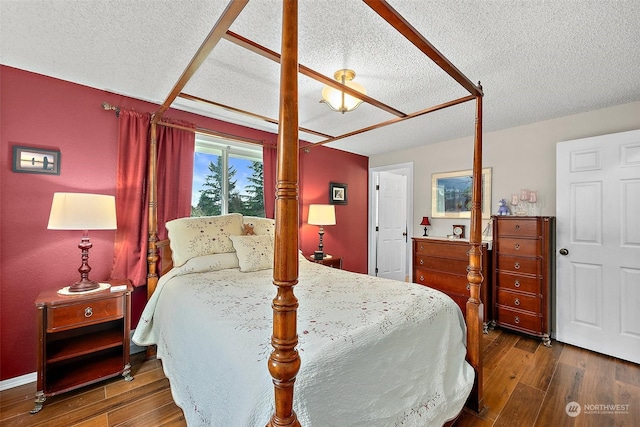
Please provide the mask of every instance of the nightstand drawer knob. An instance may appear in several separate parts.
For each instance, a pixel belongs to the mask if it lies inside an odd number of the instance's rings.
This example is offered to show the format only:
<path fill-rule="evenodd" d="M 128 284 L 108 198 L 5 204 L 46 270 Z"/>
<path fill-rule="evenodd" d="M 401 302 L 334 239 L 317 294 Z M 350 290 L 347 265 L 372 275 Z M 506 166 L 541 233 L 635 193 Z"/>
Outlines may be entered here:
<path fill-rule="evenodd" d="M 516 280 L 514 284 L 515 287 L 518 288 L 522 285 L 520 283 L 519 280 Z"/>
<path fill-rule="evenodd" d="M 86 307 L 84 311 L 84 315 L 86 318 L 90 318 L 93 314 L 93 311 L 91 307 Z"/>
<path fill-rule="evenodd" d="M 520 302 L 519 298 L 515 298 L 514 304 L 517 306 L 521 305 L 520 304 Z"/>
<path fill-rule="evenodd" d="M 517 262 L 514 264 L 514 268 L 516 269 L 520 269 L 520 265 L 519 262 Z"/>
<path fill-rule="evenodd" d="M 517 325 L 518 324 L 520 323 L 520 320 L 518 316 L 515 316 L 514 321 Z"/>

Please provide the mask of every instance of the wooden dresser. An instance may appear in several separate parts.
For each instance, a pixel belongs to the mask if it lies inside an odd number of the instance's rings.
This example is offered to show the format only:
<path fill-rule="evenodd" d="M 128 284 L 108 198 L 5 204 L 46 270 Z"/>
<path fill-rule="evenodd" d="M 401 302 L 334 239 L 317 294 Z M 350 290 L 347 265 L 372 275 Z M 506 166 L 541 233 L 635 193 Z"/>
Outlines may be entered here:
<path fill-rule="evenodd" d="M 469 297 L 469 290 L 467 277 L 470 245 L 467 240 L 430 237 L 417 237 L 413 239 L 413 282 L 427 286 L 442 291 L 453 299 L 461 309 L 466 317 L 466 303 Z M 484 281 L 480 289 L 480 297 L 484 305 L 484 324 L 485 334 L 492 317 L 491 291 L 492 272 L 491 265 L 492 261 L 491 252 L 487 243 L 483 243 L 481 256 L 482 260 L 481 271 Z"/>
<path fill-rule="evenodd" d="M 555 251 L 555 217 L 548 217 L 495 216 L 493 226 L 494 287 L 494 319 L 499 326 L 543 338 L 543 344 L 550 347 L 551 285 L 554 277 Z"/>

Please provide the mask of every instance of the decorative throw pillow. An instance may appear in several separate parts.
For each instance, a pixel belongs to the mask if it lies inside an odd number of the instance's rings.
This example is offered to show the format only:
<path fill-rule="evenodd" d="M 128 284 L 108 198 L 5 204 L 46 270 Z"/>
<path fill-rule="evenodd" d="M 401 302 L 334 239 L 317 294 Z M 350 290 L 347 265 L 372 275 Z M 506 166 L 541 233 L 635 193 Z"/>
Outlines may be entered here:
<path fill-rule="evenodd" d="M 228 236 L 233 243 L 239 263 L 240 272 L 248 272 L 273 268 L 274 251 L 273 244 L 273 238 L 269 235 L 257 235 L 253 236 Z"/>
<path fill-rule="evenodd" d="M 270 235 L 275 238 L 275 219 L 257 217 L 251 216 L 243 216 L 243 224 L 248 224 L 253 226 L 253 230 L 256 235 Z"/>
<path fill-rule="evenodd" d="M 166 223 L 175 268 L 180 266 L 193 257 L 208 255 L 212 254 L 233 252 L 234 248 L 229 236 L 242 234 L 242 215 L 237 213 L 227 215 L 204 217 L 180 218 Z"/>

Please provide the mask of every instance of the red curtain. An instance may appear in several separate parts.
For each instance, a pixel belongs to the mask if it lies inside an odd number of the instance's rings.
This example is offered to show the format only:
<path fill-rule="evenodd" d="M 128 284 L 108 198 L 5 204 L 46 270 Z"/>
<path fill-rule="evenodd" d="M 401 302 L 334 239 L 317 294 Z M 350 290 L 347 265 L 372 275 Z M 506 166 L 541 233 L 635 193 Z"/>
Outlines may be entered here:
<path fill-rule="evenodd" d="M 114 259 L 111 278 L 129 278 L 135 286 L 145 285 L 147 273 L 148 221 L 148 208 L 149 204 L 147 190 L 149 143 L 150 115 L 133 111 L 122 110 L 120 114 L 119 126 L 117 176 L 116 180 L 116 211 L 118 226 L 116 231 Z M 179 217 L 190 216 L 195 132 L 158 125 L 157 132 L 158 159 L 157 172 L 158 239 L 166 238 L 165 222 Z M 195 125 L 182 122 L 174 122 L 186 127 L 195 128 Z"/>
<path fill-rule="evenodd" d="M 277 157 L 277 148 L 276 143 L 264 140 L 263 145 L 263 189 L 265 213 L 265 218 L 274 218 L 275 214 L 275 196 L 277 173 L 276 175 Z"/>
<path fill-rule="evenodd" d="M 158 208 L 158 239 L 162 240 L 167 238 L 165 223 L 176 218 L 191 216 L 191 204 L 195 139 L 195 132 L 164 126 L 158 126 L 157 132 L 158 144 L 158 192 L 157 196 Z M 195 129 L 194 124 L 164 119 L 163 121 Z"/>
<path fill-rule="evenodd" d="M 150 115 L 133 111 L 121 110 L 119 118 L 118 152 L 116 174 L 116 214 L 118 227 L 116 231 L 114 250 L 114 259 L 111 278 L 129 278 L 136 287 L 146 283 L 147 269 L 146 257 L 148 228 L 147 217 L 148 208 L 147 197 L 147 183 L 148 143 L 150 123 Z"/>

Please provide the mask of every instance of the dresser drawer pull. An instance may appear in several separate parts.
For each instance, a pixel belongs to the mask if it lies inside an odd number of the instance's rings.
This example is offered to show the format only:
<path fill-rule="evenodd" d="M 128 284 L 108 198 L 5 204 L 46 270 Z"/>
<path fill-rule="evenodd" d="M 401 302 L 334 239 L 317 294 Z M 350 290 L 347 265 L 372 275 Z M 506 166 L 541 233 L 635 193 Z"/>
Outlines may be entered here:
<path fill-rule="evenodd" d="M 468 273 L 471 269 L 471 267 L 469 266 L 466 267 L 466 272 Z"/>
<path fill-rule="evenodd" d="M 422 265 L 424 264 L 424 260 L 422 259 L 420 259 L 419 264 Z"/>
<path fill-rule="evenodd" d="M 519 324 L 520 322 L 519 316 L 515 316 L 514 321 L 514 323 Z"/>
<path fill-rule="evenodd" d="M 466 288 L 468 290 L 470 290 L 470 285 L 471 284 L 467 283 Z"/>
<path fill-rule="evenodd" d="M 85 318 L 89 318 L 93 315 L 93 311 L 91 307 L 86 307 L 84 311 L 84 314 Z"/>
<path fill-rule="evenodd" d="M 514 304 L 517 306 L 521 305 L 520 304 L 520 302 L 519 298 L 515 298 Z"/>
<path fill-rule="evenodd" d="M 424 246 L 423 245 L 419 245 L 419 250 L 422 251 L 424 250 Z"/>
<path fill-rule="evenodd" d="M 514 246 L 515 250 L 519 250 L 520 248 L 520 244 L 518 243 L 517 242 Z"/>
<path fill-rule="evenodd" d="M 522 285 L 520 283 L 519 280 L 516 280 L 514 284 L 515 287 L 518 288 Z"/>
<path fill-rule="evenodd" d="M 515 227 L 516 230 L 519 230 L 520 229 L 520 225 L 518 224 L 516 224 Z"/>
<path fill-rule="evenodd" d="M 419 282 L 424 282 L 425 279 L 423 275 L 421 275 L 419 279 L 421 281 Z"/>
<path fill-rule="evenodd" d="M 514 268 L 517 270 L 520 269 L 520 265 L 519 262 L 517 262 L 514 264 Z"/>

